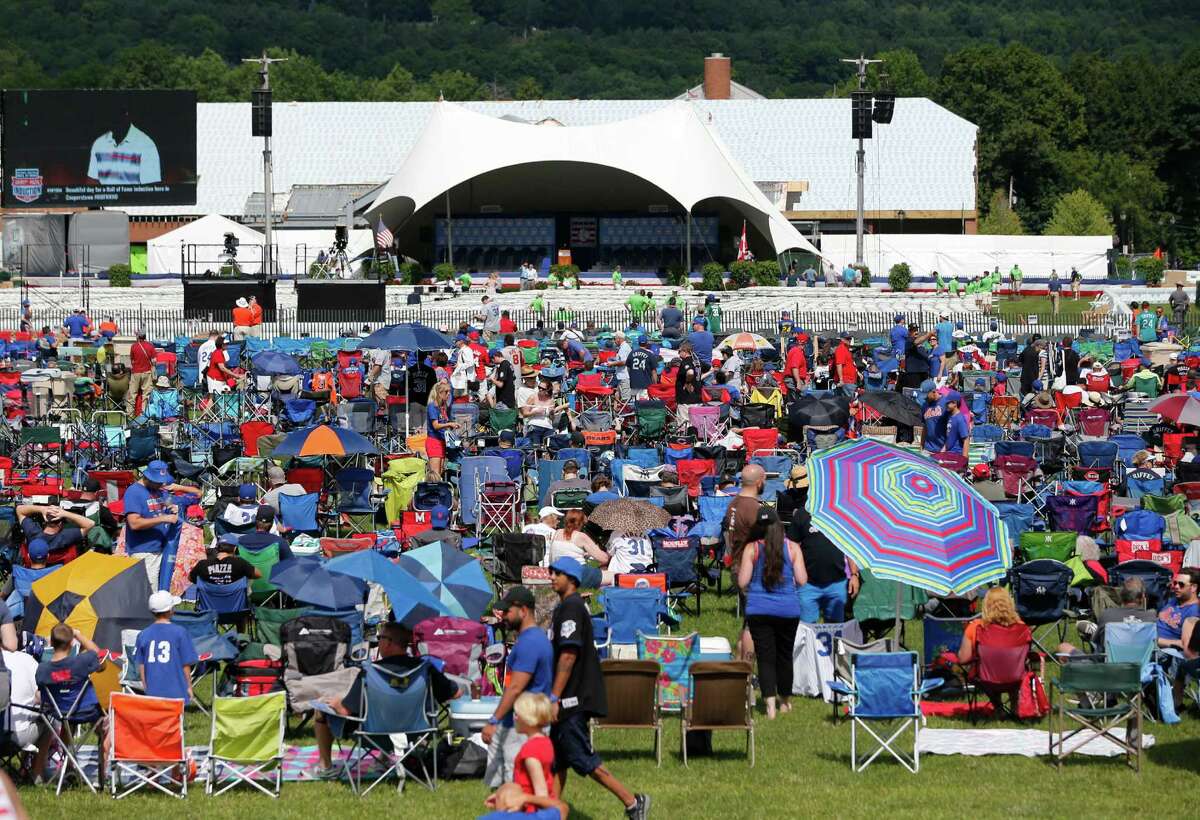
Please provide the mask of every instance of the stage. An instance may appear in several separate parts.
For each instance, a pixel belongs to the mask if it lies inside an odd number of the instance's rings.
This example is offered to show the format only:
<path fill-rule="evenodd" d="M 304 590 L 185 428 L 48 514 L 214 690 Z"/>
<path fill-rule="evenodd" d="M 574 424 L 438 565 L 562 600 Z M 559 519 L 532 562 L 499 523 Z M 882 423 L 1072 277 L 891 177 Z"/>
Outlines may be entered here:
<path fill-rule="evenodd" d="M 185 276 L 182 278 L 183 290 L 184 318 L 221 321 L 229 318 L 237 299 L 255 296 L 263 311 L 264 322 L 274 322 L 276 307 L 276 279 L 263 279 L 256 276 L 228 277 Z"/>

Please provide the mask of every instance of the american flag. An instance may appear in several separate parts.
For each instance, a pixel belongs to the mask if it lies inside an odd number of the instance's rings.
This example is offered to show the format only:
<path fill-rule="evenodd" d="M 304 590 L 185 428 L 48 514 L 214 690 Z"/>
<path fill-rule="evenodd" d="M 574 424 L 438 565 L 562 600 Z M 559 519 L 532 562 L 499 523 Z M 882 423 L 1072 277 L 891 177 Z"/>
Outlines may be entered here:
<path fill-rule="evenodd" d="M 380 217 L 377 224 L 375 232 L 375 243 L 377 248 L 385 250 L 390 248 L 393 245 L 394 239 L 392 232 L 387 228 Z"/>

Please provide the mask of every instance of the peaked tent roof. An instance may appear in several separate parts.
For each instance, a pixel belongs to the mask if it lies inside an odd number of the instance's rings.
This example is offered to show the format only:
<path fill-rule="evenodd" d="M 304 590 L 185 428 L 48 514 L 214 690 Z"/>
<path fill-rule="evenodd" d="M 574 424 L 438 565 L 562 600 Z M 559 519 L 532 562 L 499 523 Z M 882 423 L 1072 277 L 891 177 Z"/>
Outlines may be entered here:
<path fill-rule="evenodd" d="M 691 103 L 681 101 L 628 120 L 597 125 L 549 128 L 485 116 L 451 103 L 439 102 L 398 172 L 385 185 L 366 213 L 368 224 L 374 224 L 377 216 L 395 228 L 427 204 L 461 183 L 503 168 L 549 162 L 571 162 L 604 166 L 630 173 L 656 186 L 689 211 L 703 200 L 717 198 L 729 201 L 766 237 L 777 253 L 792 248 L 820 254 L 777 210 L 749 177 Z"/>
<path fill-rule="evenodd" d="M 147 253 L 147 274 L 181 273 L 181 245 L 224 245 L 224 233 L 234 233 L 241 244 L 263 246 L 265 239 L 263 234 L 244 225 L 216 214 L 210 214 L 148 241 Z M 239 263 L 246 273 L 258 273 L 258 268 L 262 266 L 256 254 L 254 263 L 239 258 Z M 201 257 L 211 255 L 212 259 L 208 264 L 214 268 L 217 264 L 218 249 L 210 248 L 200 253 Z"/>

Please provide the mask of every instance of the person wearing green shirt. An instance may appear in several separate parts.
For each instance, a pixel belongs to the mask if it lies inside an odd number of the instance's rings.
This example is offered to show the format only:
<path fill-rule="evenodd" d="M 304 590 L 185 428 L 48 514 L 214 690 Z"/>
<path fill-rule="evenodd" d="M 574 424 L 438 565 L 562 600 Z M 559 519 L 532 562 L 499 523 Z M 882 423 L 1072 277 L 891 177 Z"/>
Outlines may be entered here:
<path fill-rule="evenodd" d="M 656 301 L 650 291 L 646 290 L 644 292 L 646 300 L 646 311 L 652 316 L 657 315 L 658 309 Z"/>
<path fill-rule="evenodd" d="M 612 272 L 612 283 L 614 287 L 621 288 L 623 279 L 620 266 L 615 266 Z"/>
<path fill-rule="evenodd" d="M 625 304 L 633 319 L 640 322 L 642 316 L 648 306 L 648 301 L 642 292 L 638 291 L 630 295 Z"/>
<path fill-rule="evenodd" d="M 569 322 L 573 318 L 571 313 L 564 305 L 558 309 L 556 320 L 560 322 Z"/>
<path fill-rule="evenodd" d="M 464 271 L 458 278 L 461 288 L 463 293 L 469 292 L 472 284 L 472 280 L 469 272 Z"/>
<path fill-rule="evenodd" d="M 538 292 L 530 303 L 530 310 L 539 316 L 543 313 L 545 308 L 543 295 L 539 292 Z"/>
<path fill-rule="evenodd" d="M 940 293 L 947 290 L 946 284 L 937 270 L 933 271 L 933 275 L 935 282 L 935 292 Z"/>
<path fill-rule="evenodd" d="M 960 285 L 956 274 L 950 278 L 950 279 L 946 284 L 950 296 L 957 297 L 959 293 Z"/>
<path fill-rule="evenodd" d="M 1021 293 L 1021 285 L 1023 277 L 1023 273 L 1018 264 L 1014 264 L 1010 271 L 1010 278 L 1012 285 L 1013 292 L 1018 295 Z"/>

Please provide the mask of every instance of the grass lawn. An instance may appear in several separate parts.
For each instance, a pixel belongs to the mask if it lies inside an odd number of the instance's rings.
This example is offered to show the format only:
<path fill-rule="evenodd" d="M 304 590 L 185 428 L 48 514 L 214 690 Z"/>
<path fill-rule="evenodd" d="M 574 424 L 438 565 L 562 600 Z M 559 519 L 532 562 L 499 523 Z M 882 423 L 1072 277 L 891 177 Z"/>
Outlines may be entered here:
<path fill-rule="evenodd" d="M 760 715 L 756 723 L 757 765 L 749 769 L 744 756 L 744 736 L 715 737 L 716 757 L 692 759 L 687 770 L 680 763 L 678 719 L 666 719 L 663 768 L 655 768 L 650 733 L 607 731 L 599 734 L 597 746 L 615 775 L 635 790 L 648 792 L 653 798 L 652 814 L 657 818 L 775 818 L 813 816 L 850 817 L 934 817 L 954 814 L 978 817 L 1128 817 L 1132 809 L 1150 816 L 1178 809 L 1180 799 L 1200 788 L 1200 717 L 1192 710 L 1177 727 L 1148 724 L 1146 730 L 1158 743 L 1145 752 L 1140 776 L 1116 759 L 1072 758 L 1060 772 L 1045 760 L 1010 757 L 923 757 L 920 775 L 911 775 L 896 764 L 879 758 L 864 774 L 852 774 L 848 761 L 850 737 L 849 722 L 833 723 L 829 706 L 817 700 L 797 699 L 795 711 L 773 722 Z M 134 795 L 117 807 L 109 797 L 96 797 L 75 787 L 57 799 L 50 788 L 22 788 L 20 794 L 32 818 L 118 816 L 122 818 L 206 817 L 236 820 L 303 817 L 318 820 L 391 815 L 410 818 L 469 818 L 478 815 L 486 790 L 480 782 L 442 782 L 434 794 L 412 785 L 401 795 L 382 785 L 364 799 L 355 798 L 344 783 L 285 783 L 280 802 L 242 790 L 209 800 L 198 782 L 184 805 L 162 795 Z M 571 776 L 565 793 L 575 818 L 621 818 L 618 802 L 598 786 Z M 736 635 L 733 597 L 706 596 L 704 616 L 684 624 L 708 635 Z M 206 743 L 209 722 L 201 714 L 189 712 L 188 743 Z M 966 727 L 966 721 L 930 719 L 929 727 Z M 920 625 L 909 624 L 910 643 L 920 652 Z M 311 734 L 295 734 L 290 743 L 312 744 Z M 979 728 L 1006 726 L 997 722 L 980 721 Z"/>
<path fill-rule="evenodd" d="M 1048 296 L 1030 296 L 1017 298 L 1011 297 L 999 297 L 996 302 L 996 311 L 1002 317 L 1009 320 L 1021 320 L 1031 314 L 1048 317 L 1053 311 Z M 1084 312 L 1088 310 L 1092 299 L 1082 296 L 1078 300 L 1070 298 L 1069 294 L 1061 298 L 1059 317 L 1065 320 L 1078 321 Z"/>

